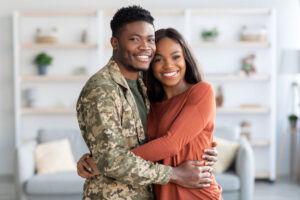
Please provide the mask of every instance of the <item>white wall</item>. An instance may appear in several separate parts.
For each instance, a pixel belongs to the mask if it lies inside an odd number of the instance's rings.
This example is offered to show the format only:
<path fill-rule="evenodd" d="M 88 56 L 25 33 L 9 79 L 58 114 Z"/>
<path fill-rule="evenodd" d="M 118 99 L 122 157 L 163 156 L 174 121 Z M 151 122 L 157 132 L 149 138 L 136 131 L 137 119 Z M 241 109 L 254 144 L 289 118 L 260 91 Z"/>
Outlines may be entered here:
<path fill-rule="evenodd" d="M 54 0 L 50 1 L 30 0 L 25 1 L 13 0 L 8 1 L 0 0 L 0 72 L 0 164 L 0 174 L 13 174 L 13 164 L 14 148 L 13 139 L 14 132 L 13 125 L 13 89 L 12 40 L 12 13 L 14 10 L 65 9 L 84 9 L 107 8 L 118 8 L 127 5 L 138 4 L 146 8 L 187 8 L 191 7 L 195 8 L 214 7 L 248 7 L 252 8 L 263 7 L 267 8 L 274 7 L 278 9 L 278 13 L 280 17 L 281 12 L 279 4 L 280 0 L 268 0 L 264 1 L 258 0 L 203 0 L 199 1 L 191 0 L 167 0 L 163 1 L 159 0 L 139 0 L 126 1 L 112 0 L 108 1 L 92 0 L 78 0 L 74 1 L 70 0 Z M 278 91 L 284 92 L 288 86 L 287 80 L 291 78 L 279 77 Z M 284 116 L 288 115 L 286 109 L 282 106 L 278 104 L 278 116 L 282 116 L 277 120 L 285 120 Z M 278 103 L 284 105 L 285 101 L 284 97 L 278 95 Z M 283 168 L 283 173 L 287 173 L 287 168 L 284 163 Z M 284 22 L 280 22 L 279 25 L 284 26 Z M 281 1 L 287 2 L 291 0 L 282 0 Z M 281 30 L 280 26 L 277 30 Z M 280 31 L 277 35 L 280 36 Z M 286 84 L 280 84 L 284 82 Z"/>

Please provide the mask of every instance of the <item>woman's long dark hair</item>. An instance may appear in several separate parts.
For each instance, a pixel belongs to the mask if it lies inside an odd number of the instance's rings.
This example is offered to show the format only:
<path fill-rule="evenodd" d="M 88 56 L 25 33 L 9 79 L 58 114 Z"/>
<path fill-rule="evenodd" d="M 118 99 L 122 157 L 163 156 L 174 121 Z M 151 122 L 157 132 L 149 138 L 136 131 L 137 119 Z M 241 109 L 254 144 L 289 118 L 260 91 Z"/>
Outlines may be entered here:
<path fill-rule="evenodd" d="M 198 82 L 202 81 L 202 75 L 200 74 L 198 70 L 198 66 L 197 62 L 190 49 L 183 37 L 178 31 L 172 28 L 169 28 L 165 29 L 160 29 L 155 32 L 155 43 L 157 44 L 161 39 L 166 38 L 166 37 L 171 39 L 180 44 L 180 45 L 183 50 L 183 54 L 185 59 L 186 65 L 185 79 L 187 83 L 194 84 L 198 83 Z M 143 74 L 144 80 L 145 83 L 147 88 L 147 92 L 150 102 L 157 102 L 162 101 L 165 95 L 165 93 L 161 83 L 154 77 L 152 69 L 152 64 L 151 62 L 149 69 Z"/>

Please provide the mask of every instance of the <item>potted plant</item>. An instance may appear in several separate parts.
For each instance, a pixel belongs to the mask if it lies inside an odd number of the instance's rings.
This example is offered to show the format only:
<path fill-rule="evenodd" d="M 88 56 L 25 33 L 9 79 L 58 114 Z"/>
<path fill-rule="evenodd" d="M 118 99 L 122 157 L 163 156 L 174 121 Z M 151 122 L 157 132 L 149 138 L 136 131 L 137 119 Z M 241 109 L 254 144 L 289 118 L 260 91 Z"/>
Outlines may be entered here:
<path fill-rule="evenodd" d="M 214 29 L 208 30 L 203 30 L 201 34 L 202 37 L 204 41 L 215 41 L 219 34 L 218 30 L 215 28 Z"/>
<path fill-rule="evenodd" d="M 52 60 L 53 58 L 44 52 L 43 52 L 39 54 L 35 57 L 34 62 L 38 67 L 38 71 L 40 75 L 44 75 L 47 74 L 47 66 L 49 66 L 52 62 Z"/>
<path fill-rule="evenodd" d="M 297 115 L 293 114 L 292 114 L 290 116 L 289 114 L 289 118 L 288 116 L 290 123 L 290 127 L 292 128 L 296 128 L 298 118 Z"/>

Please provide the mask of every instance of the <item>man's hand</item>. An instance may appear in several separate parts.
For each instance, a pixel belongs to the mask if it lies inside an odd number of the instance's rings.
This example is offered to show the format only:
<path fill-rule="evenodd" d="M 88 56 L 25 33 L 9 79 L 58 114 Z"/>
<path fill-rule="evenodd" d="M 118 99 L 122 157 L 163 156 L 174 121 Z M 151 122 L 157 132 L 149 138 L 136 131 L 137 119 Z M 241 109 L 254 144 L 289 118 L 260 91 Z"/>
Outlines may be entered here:
<path fill-rule="evenodd" d="M 205 149 L 204 152 L 205 153 L 208 155 L 202 155 L 204 156 L 202 158 L 207 161 L 205 161 L 205 166 L 213 166 L 217 161 L 217 159 L 218 153 L 216 148 L 217 144 L 218 143 L 214 142 L 212 144 L 212 149 Z"/>
<path fill-rule="evenodd" d="M 208 166 L 203 166 L 205 162 L 201 161 L 186 161 L 180 165 L 176 167 L 173 167 L 173 171 L 172 176 L 170 182 L 177 184 L 183 187 L 190 188 L 202 188 L 209 187 L 211 182 L 212 182 L 211 175 L 212 167 Z"/>
<path fill-rule="evenodd" d="M 94 176 L 100 174 L 100 173 L 97 168 L 91 155 L 92 154 L 84 154 L 77 163 L 77 172 L 80 177 L 85 178 L 89 178 Z"/>

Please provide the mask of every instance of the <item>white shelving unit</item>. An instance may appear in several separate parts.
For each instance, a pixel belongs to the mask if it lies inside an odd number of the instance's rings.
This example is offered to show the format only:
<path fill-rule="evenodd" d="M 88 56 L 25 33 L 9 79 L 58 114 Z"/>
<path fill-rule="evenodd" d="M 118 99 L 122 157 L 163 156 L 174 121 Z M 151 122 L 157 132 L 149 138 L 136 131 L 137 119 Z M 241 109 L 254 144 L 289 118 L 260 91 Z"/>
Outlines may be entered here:
<path fill-rule="evenodd" d="M 276 117 L 276 12 L 271 9 L 247 9 L 180 9 L 172 10 L 168 9 L 150 10 L 154 17 L 155 29 L 171 27 L 175 28 L 181 32 L 189 43 L 201 65 L 201 69 L 204 73 L 205 80 L 211 83 L 215 88 L 219 85 L 223 86 L 225 99 L 223 107 L 217 109 L 216 126 L 238 126 L 241 121 L 249 121 L 252 125 L 250 142 L 254 149 L 256 164 L 256 177 L 275 181 L 276 129 L 275 121 Z M 14 13 L 13 27 L 14 31 L 14 73 L 16 146 L 32 136 L 37 129 L 42 127 L 57 126 L 63 124 L 77 126 L 74 103 L 65 105 L 55 105 L 55 99 L 65 100 L 69 98 L 75 101 L 84 83 L 90 75 L 106 64 L 111 55 L 112 50 L 109 43 L 111 34 L 109 23 L 116 10 L 102 9 L 101 10 L 63 11 L 19 11 Z M 56 44 L 38 44 L 31 41 L 29 33 L 33 34 L 33 28 L 36 24 L 34 19 L 45 20 L 50 20 L 49 24 L 57 22 L 61 25 L 60 16 L 67 20 L 91 17 L 95 19 L 90 33 L 96 32 L 92 40 L 87 43 L 81 43 L 75 40 L 69 40 L 64 33 L 70 31 L 58 27 L 65 39 Z M 62 62 L 59 67 L 53 66 L 52 73 L 46 76 L 36 75 L 33 64 L 28 64 L 28 59 L 38 51 L 58 52 L 55 60 Z M 268 40 L 264 42 L 250 42 L 240 41 L 238 33 L 243 25 L 262 25 L 266 26 Z M 22 107 L 22 101 L 21 91 L 24 86 L 37 87 L 41 91 L 42 99 L 52 101 L 51 105 L 44 104 L 31 108 Z M 88 75 L 74 75 L 66 71 L 64 65 L 71 61 L 83 58 L 91 59 L 91 53 L 95 51 L 96 63 L 88 63 Z M 236 73 L 241 65 L 240 60 L 253 52 L 256 56 L 256 64 L 257 74 L 250 76 L 241 76 Z M 200 36 L 202 29 L 218 27 L 221 35 L 216 42 L 203 42 Z M 69 93 L 71 87 L 76 88 L 72 97 Z M 35 127 L 28 132 L 28 126 Z M 60 56 L 66 54 L 71 54 L 71 56 Z M 28 27 L 21 25 L 26 22 Z M 29 18 L 24 23 L 23 18 Z M 86 19 L 82 23 L 89 23 Z M 74 121 L 67 121 L 70 117 Z M 45 91 L 51 91 L 51 95 Z M 81 52 L 76 54 L 77 50 Z"/>
<path fill-rule="evenodd" d="M 38 129 L 46 127 L 68 127 L 70 126 L 78 128 L 76 117 L 75 104 L 80 91 L 83 85 L 90 75 L 96 71 L 100 64 L 101 51 L 100 47 L 99 34 L 102 32 L 99 30 L 101 17 L 101 11 L 95 10 L 67 11 L 69 10 L 53 10 L 49 11 L 15 11 L 13 17 L 14 47 L 14 73 L 15 117 L 15 143 L 17 147 L 29 138 L 35 137 Z M 32 61 L 34 56 L 41 52 L 46 52 L 53 57 L 53 64 L 48 69 L 49 71 L 47 75 L 38 75 Z M 43 31 L 54 27 L 58 28 L 58 43 L 37 43 L 33 40 L 36 28 L 40 27 Z M 37 101 L 43 102 L 33 107 L 28 107 L 24 106 L 22 100 L 23 96 L 22 91 L 28 88 L 32 88 L 36 90 Z M 85 29 L 88 33 L 88 42 L 84 43 L 80 41 L 81 32 Z M 84 75 L 79 75 L 74 73 L 74 69 L 79 67 L 84 68 L 88 74 Z M 80 64 L 76 66 L 78 61 Z"/>

